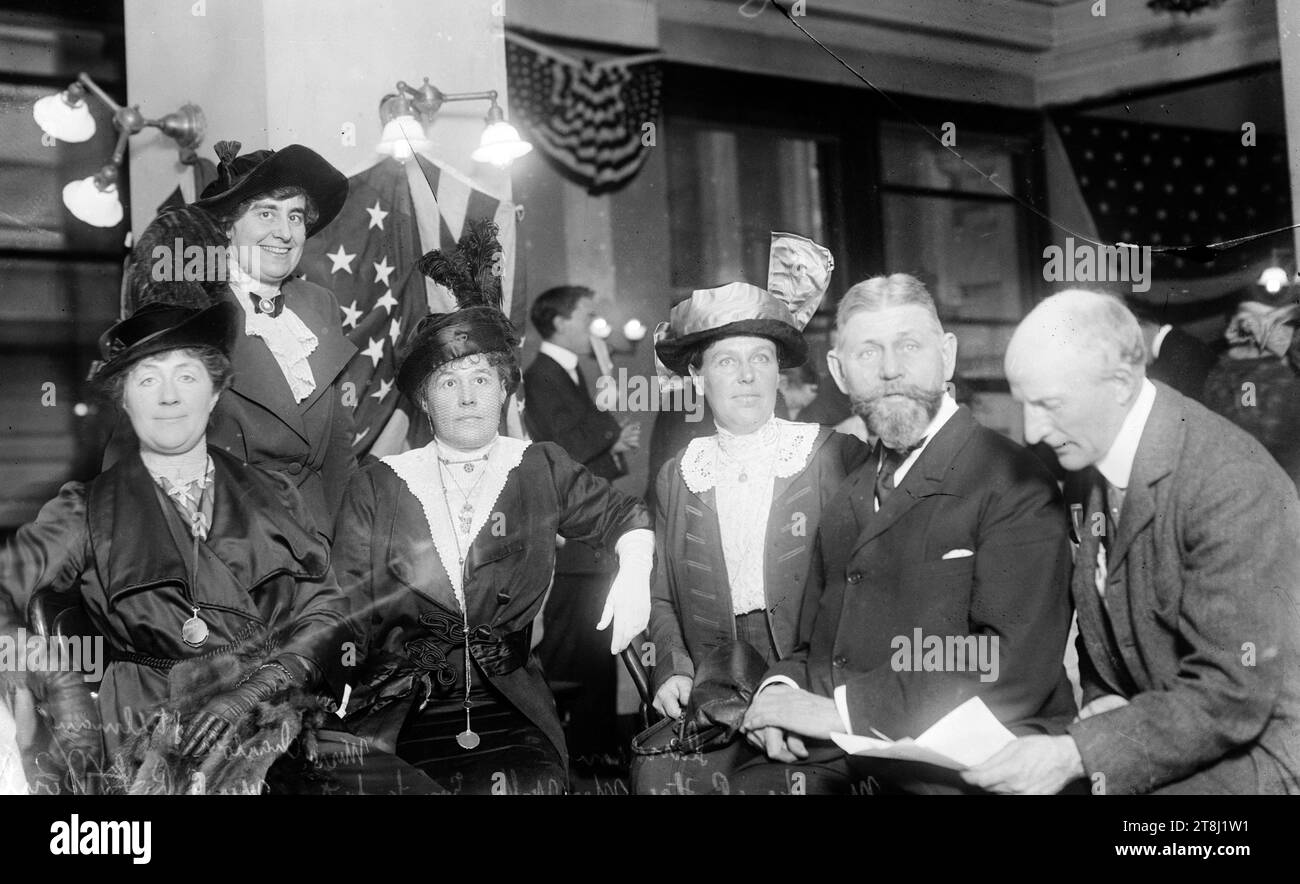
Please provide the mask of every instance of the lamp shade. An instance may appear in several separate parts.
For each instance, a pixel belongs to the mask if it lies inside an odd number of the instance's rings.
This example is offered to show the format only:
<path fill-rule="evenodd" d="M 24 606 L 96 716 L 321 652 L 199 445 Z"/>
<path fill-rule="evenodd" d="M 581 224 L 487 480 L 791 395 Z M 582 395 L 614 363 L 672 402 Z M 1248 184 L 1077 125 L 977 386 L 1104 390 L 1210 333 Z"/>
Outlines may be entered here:
<path fill-rule="evenodd" d="M 1273 265 L 1264 270 L 1256 283 L 1262 286 L 1271 294 L 1276 294 L 1289 283 L 1289 276 L 1286 270 L 1279 266 Z"/>
<path fill-rule="evenodd" d="M 47 134 L 62 141 L 73 143 L 86 141 L 92 137 L 96 130 L 95 122 L 84 99 L 78 99 L 70 104 L 65 92 L 40 98 L 33 106 L 33 117 L 42 130 Z"/>
<path fill-rule="evenodd" d="M 647 327 L 638 319 L 634 318 L 628 320 L 623 327 L 623 334 L 626 340 L 633 343 L 638 342 L 644 338 L 647 332 Z"/>
<path fill-rule="evenodd" d="M 471 154 L 473 161 L 490 163 L 499 167 L 506 167 L 514 160 L 525 155 L 532 150 L 532 145 L 522 140 L 516 128 L 504 120 L 496 120 L 488 123 L 480 139 L 480 146 Z"/>
<path fill-rule="evenodd" d="M 608 321 L 603 317 L 597 317 L 593 318 L 589 326 L 589 335 L 603 340 L 609 337 L 612 332 L 612 329 Z"/>
<path fill-rule="evenodd" d="M 381 135 L 381 139 L 376 148 L 379 153 L 393 157 L 403 163 L 410 159 L 414 152 L 426 150 L 431 144 L 422 126 L 413 115 L 403 115 L 394 118 L 385 124 Z"/>
<path fill-rule="evenodd" d="M 107 184 L 102 190 L 93 176 L 68 183 L 63 189 L 62 195 L 64 204 L 73 215 L 85 223 L 99 227 L 114 227 L 122 221 L 124 214 L 115 183 Z"/>

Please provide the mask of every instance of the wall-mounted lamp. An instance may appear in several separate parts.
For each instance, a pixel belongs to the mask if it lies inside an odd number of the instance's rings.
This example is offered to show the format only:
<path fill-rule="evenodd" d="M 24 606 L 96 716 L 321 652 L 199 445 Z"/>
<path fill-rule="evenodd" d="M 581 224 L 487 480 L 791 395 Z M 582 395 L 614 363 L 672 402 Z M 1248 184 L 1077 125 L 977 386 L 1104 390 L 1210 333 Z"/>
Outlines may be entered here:
<path fill-rule="evenodd" d="M 644 338 L 647 332 L 646 326 L 638 319 L 634 318 L 628 320 L 623 327 L 623 334 L 626 340 L 635 344 Z"/>
<path fill-rule="evenodd" d="M 38 100 L 33 107 L 33 118 L 48 136 L 71 143 L 84 142 L 94 135 L 96 126 L 86 101 L 87 93 L 95 96 L 113 111 L 113 123 L 119 134 L 114 151 L 109 161 L 95 175 L 67 184 L 62 191 L 64 204 L 74 216 L 86 223 L 101 227 L 113 227 L 122 220 L 123 210 L 116 184 L 130 136 L 150 127 L 157 128 L 176 141 L 180 148 L 191 151 L 202 143 L 205 132 L 205 118 L 201 108 L 190 103 L 159 119 L 146 119 L 137 106 L 125 107 L 118 105 L 84 71 L 65 91 Z"/>
<path fill-rule="evenodd" d="M 1290 276 L 1279 259 L 1278 250 L 1273 250 L 1270 266 L 1263 270 L 1255 284 L 1262 286 L 1271 295 L 1275 295 L 1291 283 Z"/>
<path fill-rule="evenodd" d="M 614 328 L 604 316 L 596 316 L 591 321 L 588 328 L 588 334 L 593 339 L 593 343 L 598 340 L 604 343 L 605 350 L 610 353 L 627 354 L 635 353 L 638 343 L 645 338 L 647 331 L 646 325 L 636 318 L 629 319 L 622 327 L 623 344 L 612 339 Z"/>
<path fill-rule="evenodd" d="M 486 100 L 490 102 L 479 146 L 471 155 L 476 162 L 486 162 L 502 168 L 531 151 L 532 145 L 522 139 L 516 129 L 506 121 L 495 90 L 479 92 L 447 94 L 433 86 L 426 76 L 421 87 L 413 87 L 401 80 L 396 85 L 396 92 L 388 94 L 381 100 L 380 113 L 384 127 L 377 150 L 404 163 L 416 152 L 426 148 L 430 145 L 424 127 L 431 123 L 444 103 L 457 101 Z"/>

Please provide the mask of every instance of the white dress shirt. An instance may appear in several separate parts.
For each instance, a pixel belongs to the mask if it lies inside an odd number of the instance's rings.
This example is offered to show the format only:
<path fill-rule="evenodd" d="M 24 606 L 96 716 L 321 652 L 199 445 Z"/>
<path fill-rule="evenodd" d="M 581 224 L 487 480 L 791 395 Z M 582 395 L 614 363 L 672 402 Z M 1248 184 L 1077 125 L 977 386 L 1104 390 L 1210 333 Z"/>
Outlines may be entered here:
<path fill-rule="evenodd" d="M 1161 327 L 1154 336 L 1151 347 L 1151 356 L 1152 360 L 1158 358 L 1163 341 L 1173 328 L 1169 323 Z"/>
<path fill-rule="evenodd" d="M 1156 388 L 1150 380 L 1144 378 L 1139 394 L 1125 417 L 1115 438 L 1107 452 L 1096 464 L 1097 469 L 1104 479 L 1122 495 L 1126 494 L 1142 434 L 1155 402 Z M 1100 596 L 1105 597 L 1105 585 L 1108 572 L 1105 545 L 1099 543 L 1095 573 L 1095 588 Z M 1112 517 L 1117 529 L 1119 522 L 1119 512 Z M 1111 501 L 1109 505 L 1116 506 L 1119 502 Z"/>
<path fill-rule="evenodd" d="M 575 385 L 579 385 L 577 370 L 579 359 L 577 354 L 548 340 L 540 343 L 539 352 L 548 356 L 557 362 L 567 373 Z"/>

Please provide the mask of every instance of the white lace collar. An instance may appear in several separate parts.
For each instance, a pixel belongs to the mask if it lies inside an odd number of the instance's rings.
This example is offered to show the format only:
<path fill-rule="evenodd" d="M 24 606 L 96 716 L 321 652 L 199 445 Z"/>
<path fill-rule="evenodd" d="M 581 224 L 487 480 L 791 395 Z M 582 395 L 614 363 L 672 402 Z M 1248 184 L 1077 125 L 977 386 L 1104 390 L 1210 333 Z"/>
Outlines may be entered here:
<path fill-rule="evenodd" d="M 770 460 L 774 478 L 788 478 L 801 472 L 807 463 L 820 429 L 818 424 L 793 422 L 773 417 L 767 424 L 752 433 L 740 437 L 722 430 L 712 436 L 696 438 L 688 444 L 681 457 L 680 472 L 688 488 L 695 494 L 702 494 L 715 486 L 718 480 L 720 456 L 743 462 Z"/>
<path fill-rule="evenodd" d="M 469 548 L 487 521 L 510 473 L 519 465 L 530 442 L 498 435 L 487 455 L 486 474 L 472 496 L 473 508 L 469 543 L 459 542 L 455 534 L 454 514 L 448 512 L 438 457 L 440 450 L 436 439 L 423 447 L 380 459 L 394 471 L 421 505 L 436 550 L 462 611 L 466 610 L 459 556 L 468 556 Z M 441 451 L 446 458 L 451 451 L 443 446 Z M 468 451 L 461 460 L 471 457 L 476 453 Z"/>

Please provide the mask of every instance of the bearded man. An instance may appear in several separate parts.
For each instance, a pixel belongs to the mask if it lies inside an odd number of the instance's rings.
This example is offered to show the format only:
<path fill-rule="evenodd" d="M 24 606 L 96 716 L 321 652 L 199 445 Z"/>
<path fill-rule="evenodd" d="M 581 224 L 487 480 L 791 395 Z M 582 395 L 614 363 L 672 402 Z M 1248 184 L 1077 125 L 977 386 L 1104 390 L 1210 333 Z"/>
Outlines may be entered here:
<path fill-rule="evenodd" d="M 744 720 L 748 738 L 767 755 L 738 769 L 731 782 L 731 792 L 974 791 L 953 772 L 923 763 L 849 757 L 830 740 L 833 732 L 898 739 L 917 736 L 965 701 L 977 696 L 1013 734 L 1061 733 L 1076 709 L 1063 662 L 1070 622 L 1068 526 L 1054 479 L 1029 451 L 981 425 L 944 391 L 955 370 L 957 340 L 941 326 L 933 301 L 920 280 L 898 273 L 861 282 L 848 291 L 839 305 L 829 371 L 879 445 L 824 509 L 805 591 L 795 652 L 772 667 Z M 969 654 L 919 653 L 916 642 L 932 647 L 980 649 Z"/>

